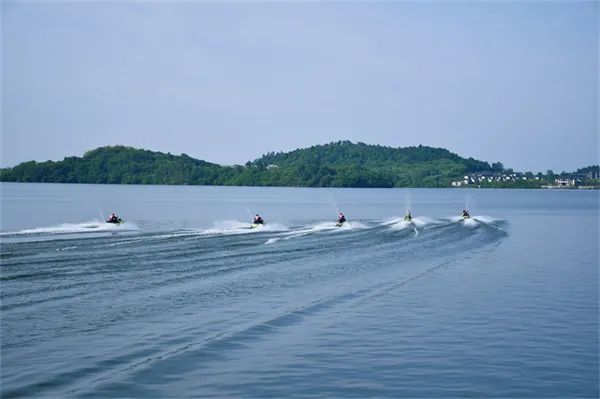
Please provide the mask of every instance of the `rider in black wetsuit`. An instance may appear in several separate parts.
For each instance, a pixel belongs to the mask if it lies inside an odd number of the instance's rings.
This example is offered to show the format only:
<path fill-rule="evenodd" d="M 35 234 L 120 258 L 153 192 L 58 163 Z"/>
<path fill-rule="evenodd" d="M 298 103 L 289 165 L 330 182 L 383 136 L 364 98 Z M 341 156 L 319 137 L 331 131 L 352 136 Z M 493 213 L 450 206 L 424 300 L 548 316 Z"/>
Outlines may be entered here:
<path fill-rule="evenodd" d="M 116 213 L 112 213 L 108 220 L 105 222 L 110 223 L 112 223 L 117 224 L 121 222 L 121 219 L 114 214 Z"/>
<path fill-rule="evenodd" d="M 470 218 L 470 214 L 469 213 L 466 209 L 463 209 L 462 213 L 462 217 L 465 218 Z"/>
<path fill-rule="evenodd" d="M 262 217 L 257 214 L 256 215 L 254 218 L 254 219 L 253 223 L 256 224 L 262 224 L 260 225 L 264 224 L 264 221 Z"/>
<path fill-rule="evenodd" d="M 344 224 L 342 223 L 346 222 L 346 219 L 342 212 L 339 213 L 341 214 L 339 214 L 337 223 L 340 224 Z"/>

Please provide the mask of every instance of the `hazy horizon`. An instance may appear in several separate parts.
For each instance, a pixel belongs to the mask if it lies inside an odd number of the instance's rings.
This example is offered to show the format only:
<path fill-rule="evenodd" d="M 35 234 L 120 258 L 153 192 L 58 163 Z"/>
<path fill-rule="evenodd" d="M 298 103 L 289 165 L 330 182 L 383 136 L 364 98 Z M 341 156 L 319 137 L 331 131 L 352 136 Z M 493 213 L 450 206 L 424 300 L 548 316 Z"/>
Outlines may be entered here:
<path fill-rule="evenodd" d="M 518 171 L 569 171 L 598 162 L 598 3 L 374 3 L 370 4 L 316 3 L 68 3 L 2 2 L 2 168 L 26 161 L 60 160 L 104 145 L 122 145 L 189 156 L 220 164 L 242 164 L 271 151 L 287 151 L 340 140 L 399 147 L 422 145 L 445 148 L 464 157 L 501 163 Z"/>

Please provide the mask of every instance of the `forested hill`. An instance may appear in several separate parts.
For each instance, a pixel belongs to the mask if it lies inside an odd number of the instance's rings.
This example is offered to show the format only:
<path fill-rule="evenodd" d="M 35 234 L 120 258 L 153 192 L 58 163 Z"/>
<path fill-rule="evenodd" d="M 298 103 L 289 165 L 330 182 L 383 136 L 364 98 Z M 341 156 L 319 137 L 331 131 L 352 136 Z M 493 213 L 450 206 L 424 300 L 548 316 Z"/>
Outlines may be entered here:
<path fill-rule="evenodd" d="M 298 180 L 308 182 L 308 186 L 335 186 L 438 187 L 447 186 L 452 179 L 461 177 L 466 173 L 491 170 L 490 164 L 470 158 L 465 159 L 445 149 L 424 146 L 397 148 L 341 141 L 324 145 L 319 145 L 284 153 L 269 153 L 252 162 L 252 166 L 262 169 L 266 168 L 281 169 L 281 174 L 285 174 L 287 170 L 293 169 Z"/>
<path fill-rule="evenodd" d="M 185 154 L 173 155 L 121 146 L 102 147 L 85 153 L 83 157 L 68 157 L 61 161 L 25 162 L 14 167 L 0 170 L 0 181 L 21 182 L 102 183 L 125 184 L 170 184 L 225 185 L 292 186 L 336 187 L 448 187 L 451 181 L 467 173 L 491 170 L 490 164 L 470 158 L 465 159 L 444 149 L 421 146 L 417 147 L 395 148 L 342 141 L 283 153 L 270 153 L 242 166 L 223 166 L 195 159 Z"/>
<path fill-rule="evenodd" d="M 127 184 L 223 184 L 237 174 L 233 169 L 189 157 L 185 154 L 174 155 L 122 146 L 105 146 L 86 152 L 83 157 L 67 157 L 60 161 L 48 161 L 39 163 L 35 161 L 24 162 L 12 168 L 1 169 L 0 181 L 28 182 L 90 183 Z"/>
<path fill-rule="evenodd" d="M 424 146 L 397 148 L 359 143 L 355 144 L 349 141 L 341 141 L 333 143 L 313 146 L 309 148 L 299 149 L 289 152 L 269 153 L 254 161 L 255 165 L 277 164 L 281 166 L 315 162 L 335 165 L 346 164 L 359 164 L 364 166 L 377 168 L 391 165 L 412 164 L 449 160 L 464 165 L 471 170 L 475 171 L 490 170 L 490 165 L 486 162 L 479 161 L 472 158 L 465 159 L 445 149 Z"/>

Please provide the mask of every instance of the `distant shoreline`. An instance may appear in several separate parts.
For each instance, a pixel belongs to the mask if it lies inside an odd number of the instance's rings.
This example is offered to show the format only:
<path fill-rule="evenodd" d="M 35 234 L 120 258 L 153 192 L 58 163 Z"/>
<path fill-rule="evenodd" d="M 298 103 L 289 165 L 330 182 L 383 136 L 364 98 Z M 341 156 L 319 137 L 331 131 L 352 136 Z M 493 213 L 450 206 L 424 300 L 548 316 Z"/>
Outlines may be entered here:
<path fill-rule="evenodd" d="M 187 184 L 154 184 L 132 183 L 76 183 L 54 182 L 24 182 L 0 181 L 0 185 L 5 184 L 21 184 L 26 185 L 30 184 L 57 185 L 87 185 L 141 187 L 219 187 L 242 188 L 278 188 L 317 189 L 372 189 L 391 190 L 395 189 L 400 190 L 409 189 L 438 190 L 436 189 L 447 190 L 454 190 L 458 191 L 463 190 L 525 190 L 530 191 L 534 190 L 545 191 L 579 191 L 583 192 L 600 190 L 600 187 L 585 188 L 571 187 L 573 188 L 558 187 L 550 189 L 539 187 L 469 187 L 465 186 L 461 187 L 415 187 L 411 186 L 403 187 L 331 187 L 309 186 L 286 186 L 232 185 L 215 185 Z"/>
<path fill-rule="evenodd" d="M 232 186 L 249 187 L 315 187 L 380 188 L 491 188 L 534 189 L 555 185 L 567 188 L 583 186 L 600 187 L 600 166 L 594 165 L 581 168 L 574 172 L 556 174 L 548 169 L 547 174 L 515 171 L 499 162 L 492 163 L 460 156 L 445 149 L 425 146 L 391 147 L 346 141 L 339 141 L 286 152 L 270 152 L 243 165 L 225 166 L 193 158 L 185 154 L 177 155 L 117 145 L 96 148 L 80 156 L 65 157 L 62 161 L 24 162 L 11 168 L 0 169 L 0 181 L 11 182 L 92 184 Z"/>

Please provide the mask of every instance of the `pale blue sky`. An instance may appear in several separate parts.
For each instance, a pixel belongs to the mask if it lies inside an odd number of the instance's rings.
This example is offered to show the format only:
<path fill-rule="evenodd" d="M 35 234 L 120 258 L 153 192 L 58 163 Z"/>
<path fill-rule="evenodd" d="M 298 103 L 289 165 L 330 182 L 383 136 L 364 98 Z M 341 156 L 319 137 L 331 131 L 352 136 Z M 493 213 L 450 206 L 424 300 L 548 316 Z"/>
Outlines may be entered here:
<path fill-rule="evenodd" d="M 408 3 L 307 3 L 301 4 L 165 2 L 51 2 L 2 2 L 2 167 L 26 160 L 62 159 L 102 145 L 121 144 L 191 156 L 223 164 L 243 163 L 269 151 L 286 150 L 342 139 L 394 146 L 431 145 L 524 171 L 567 170 L 598 162 L 598 10 L 598 2 Z"/>

